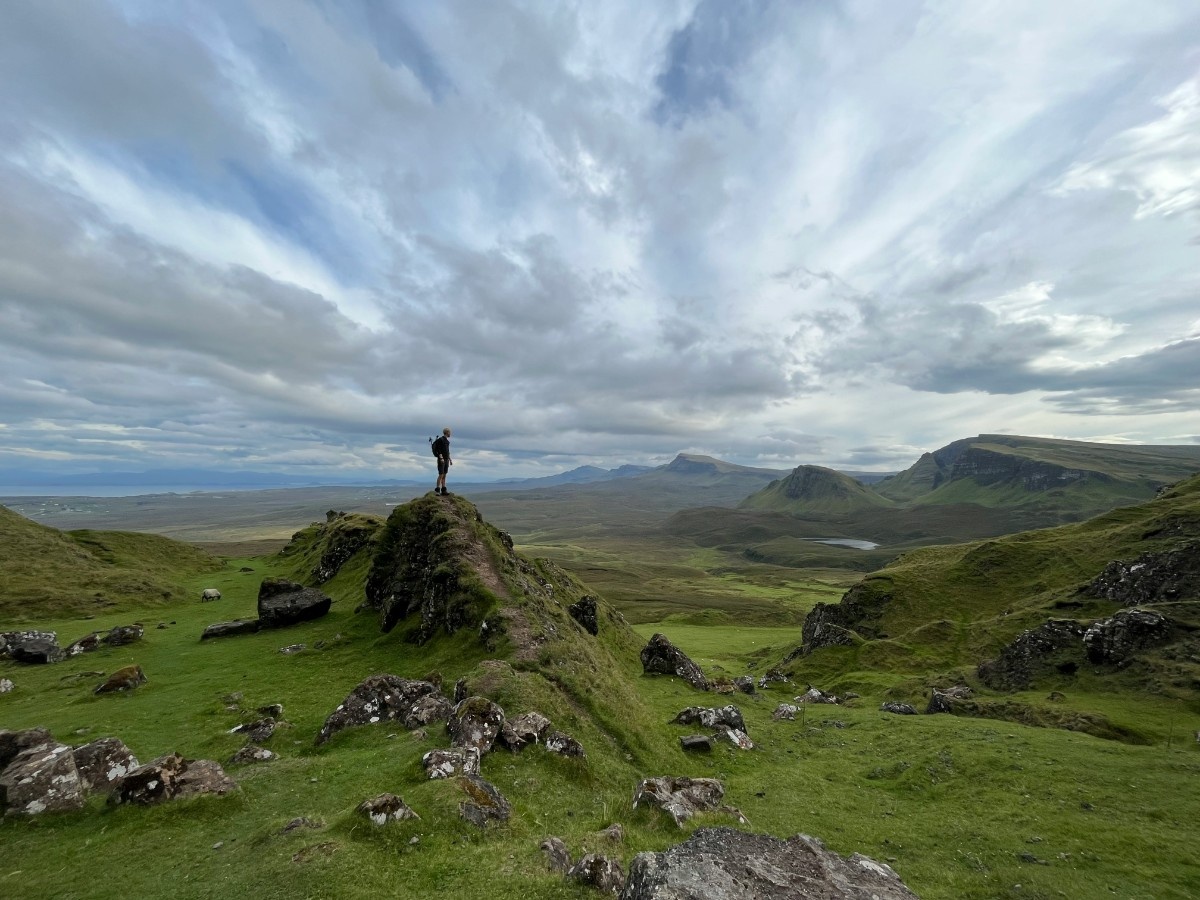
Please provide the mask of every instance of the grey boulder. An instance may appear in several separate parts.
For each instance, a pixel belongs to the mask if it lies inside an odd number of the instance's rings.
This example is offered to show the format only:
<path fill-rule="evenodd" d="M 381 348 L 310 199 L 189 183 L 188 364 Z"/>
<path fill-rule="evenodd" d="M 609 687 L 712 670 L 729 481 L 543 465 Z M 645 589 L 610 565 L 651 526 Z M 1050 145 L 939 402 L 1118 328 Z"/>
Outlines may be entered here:
<path fill-rule="evenodd" d="M 322 592 L 282 578 L 267 578 L 261 583 L 257 603 L 259 621 L 262 628 L 277 628 L 322 617 L 329 611 L 333 599 Z"/>

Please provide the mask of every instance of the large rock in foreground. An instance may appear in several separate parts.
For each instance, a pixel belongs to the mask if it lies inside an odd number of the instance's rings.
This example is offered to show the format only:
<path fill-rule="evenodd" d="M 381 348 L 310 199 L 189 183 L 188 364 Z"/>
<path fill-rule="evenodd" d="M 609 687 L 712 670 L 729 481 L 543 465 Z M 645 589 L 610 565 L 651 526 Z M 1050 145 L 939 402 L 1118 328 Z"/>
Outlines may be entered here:
<path fill-rule="evenodd" d="M 322 592 L 282 578 L 267 578 L 261 582 L 257 604 L 259 620 L 261 628 L 277 628 L 322 617 L 329 611 L 333 599 Z"/>
<path fill-rule="evenodd" d="M 710 685 L 699 666 L 669 641 L 665 635 L 656 632 L 642 650 L 640 656 L 644 673 L 674 675 L 682 678 L 699 690 L 707 690 Z"/>
<path fill-rule="evenodd" d="M 25 815 L 78 810 L 85 805 L 84 789 L 79 777 L 71 748 L 61 743 L 39 743 L 19 752 L 0 774 L 0 810 Z"/>
<path fill-rule="evenodd" d="M 846 858 L 827 850 L 818 839 L 799 834 L 785 841 L 766 835 L 752 834 L 728 828 L 699 829 L 685 842 L 661 853 L 645 852 L 635 856 L 620 900 L 915 900 L 915 896 L 890 867 L 858 854 Z"/>
<path fill-rule="evenodd" d="M 237 788 L 236 782 L 229 778 L 215 761 L 207 760 L 189 760 L 175 753 L 163 756 L 135 769 L 127 775 L 110 797 L 108 802 L 116 804 L 127 803 L 151 805 L 172 799 L 203 794 L 223 795 Z"/>

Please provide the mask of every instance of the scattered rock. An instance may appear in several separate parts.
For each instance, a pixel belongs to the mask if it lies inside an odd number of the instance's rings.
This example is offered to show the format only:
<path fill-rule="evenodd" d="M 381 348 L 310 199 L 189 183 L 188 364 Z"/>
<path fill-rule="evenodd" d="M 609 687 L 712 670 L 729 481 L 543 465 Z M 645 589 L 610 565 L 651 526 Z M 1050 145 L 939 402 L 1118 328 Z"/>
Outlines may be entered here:
<path fill-rule="evenodd" d="M 735 747 L 742 750 L 750 750 L 754 749 L 754 744 L 746 733 L 740 729 L 732 728 L 722 728 L 717 730 L 715 737 L 731 744 Z"/>
<path fill-rule="evenodd" d="M 260 628 L 258 619 L 248 620 L 239 619 L 231 622 L 215 623 L 206 627 L 201 636 L 201 641 L 217 638 L 245 634 L 256 633 Z"/>
<path fill-rule="evenodd" d="M 47 812 L 60 812 L 81 809 L 85 803 L 84 789 L 69 746 L 51 741 L 31 745 L 19 751 L 0 774 L 0 804 L 4 812 L 22 815 L 36 815 Z M 28 740 L 41 736 L 26 734 Z"/>
<path fill-rule="evenodd" d="M 286 834 L 291 833 L 300 829 L 319 829 L 324 827 L 324 821 L 311 819 L 307 817 L 297 817 L 290 820 L 279 830 L 278 834 Z"/>
<path fill-rule="evenodd" d="M 91 652 L 98 649 L 101 644 L 98 632 L 93 632 L 77 640 L 70 644 L 64 651 L 67 657 L 73 657 L 87 652 Z"/>
<path fill-rule="evenodd" d="M 263 715 L 271 717 L 277 720 L 282 718 L 284 709 L 283 705 L 279 703 L 275 703 L 258 707 L 257 712 Z"/>
<path fill-rule="evenodd" d="M 202 591 L 201 600 L 203 602 L 213 601 L 221 599 L 222 595 L 218 589 L 214 588 L 207 588 Z M 244 568 L 243 571 L 247 571 Z"/>
<path fill-rule="evenodd" d="M 565 875 L 571 869 L 572 864 L 568 849 L 565 844 L 560 838 L 552 836 L 543 841 L 540 845 L 541 851 L 545 854 L 548 868 L 552 871 Z"/>
<path fill-rule="evenodd" d="M 672 724 L 682 724 L 686 725 L 698 723 L 705 727 L 717 727 L 734 728 L 745 731 L 746 727 L 741 711 L 738 707 L 731 705 L 719 708 L 690 707 L 683 710 L 672 720 Z"/>
<path fill-rule="evenodd" d="M 282 578 L 265 578 L 261 584 L 258 596 L 258 616 L 262 628 L 277 628 L 322 617 L 329 611 L 333 599 L 322 592 Z"/>
<path fill-rule="evenodd" d="M 891 701 L 888 701 L 881 704 L 881 711 L 887 712 L 899 715 L 917 715 L 916 709 L 910 704 Z"/>
<path fill-rule="evenodd" d="M 639 782 L 634 793 L 633 804 L 635 808 L 643 803 L 663 809 L 680 827 L 698 811 L 719 809 L 724 793 L 724 786 L 718 779 L 663 776 L 644 779 Z"/>
<path fill-rule="evenodd" d="M 50 731 L 42 726 L 19 731 L 0 730 L 0 770 L 4 769 L 23 751 L 37 746 L 54 743 Z"/>
<path fill-rule="evenodd" d="M 618 844 L 623 842 L 625 835 L 625 831 L 623 827 L 620 823 L 614 823 L 599 832 L 599 836 L 604 840 L 610 843 Z"/>
<path fill-rule="evenodd" d="M 7 678 L 0 678 L 0 694 L 8 693 L 14 690 L 15 686 L 14 682 Z"/>
<path fill-rule="evenodd" d="M 791 683 L 786 675 L 778 669 L 772 668 L 762 675 L 758 681 L 758 689 L 766 689 L 771 683 Z"/>
<path fill-rule="evenodd" d="M 230 733 L 243 734 L 248 742 L 258 744 L 265 742 L 274 734 L 277 724 L 274 718 L 269 716 L 249 723 L 242 724 L 230 729 Z"/>
<path fill-rule="evenodd" d="M 734 687 L 741 692 L 749 695 L 755 693 L 755 682 L 753 677 L 749 675 L 734 677 L 733 682 Z"/>
<path fill-rule="evenodd" d="M 403 721 L 406 728 L 412 730 L 426 726 L 434 722 L 447 720 L 452 714 L 455 706 L 441 692 L 434 692 L 423 696 L 417 699 L 405 715 Z"/>
<path fill-rule="evenodd" d="M 709 684 L 700 667 L 675 646 L 662 633 L 655 633 L 642 650 L 640 656 L 645 674 L 661 674 L 681 677 L 698 690 L 708 690 Z"/>
<path fill-rule="evenodd" d="M 455 706 L 453 712 L 447 721 L 447 730 L 450 735 L 453 747 L 475 747 L 482 754 L 489 752 L 500 733 L 505 721 L 504 712 L 498 705 L 485 697 L 473 696 L 465 699 Z"/>
<path fill-rule="evenodd" d="M 522 714 L 511 720 L 507 720 L 502 727 L 498 740 L 501 745 L 511 751 L 518 752 L 526 746 L 536 743 L 541 740 L 551 726 L 551 722 L 547 717 L 536 711 L 531 711 Z"/>
<path fill-rule="evenodd" d="M 252 744 L 247 744 L 237 751 L 230 759 L 230 764 L 244 764 L 265 762 L 277 758 L 277 754 L 266 748 Z"/>
<path fill-rule="evenodd" d="M 1135 608 L 1123 610 L 1111 617 L 1091 625 L 1082 636 L 1088 658 L 1091 662 L 1120 666 L 1127 664 L 1138 651 L 1168 642 L 1175 636 L 1175 625 L 1169 618 L 1157 612 Z"/>
<path fill-rule="evenodd" d="M 369 677 L 356 686 L 337 708 L 327 718 L 316 738 L 317 745 L 325 743 L 336 732 L 346 728 L 394 720 L 406 722 L 415 714 L 414 710 L 421 698 L 438 693 L 434 685 L 426 681 L 415 681 L 388 674 L 377 674 Z"/>
<path fill-rule="evenodd" d="M 800 834 L 785 841 L 766 835 L 753 834 L 723 827 L 698 829 L 688 840 L 661 853 L 641 852 L 633 859 L 621 900 L 824 900 L 912 900 L 916 898 L 889 866 L 858 854 L 846 858 L 826 849 L 818 839 Z"/>
<path fill-rule="evenodd" d="M 567 878 L 577 882 L 615 895 L 620 893 L 625 883 L 625 875 L 619 860 L 594 853 L 588 853 L 567 871 Z"/>
<path fill-rule="evenodd" d="M 688 735 L 680 738 L 681 749 L 687 752 L 712 752 L 713 748 L 713 739 L 704 735 Z"/>
<path fill-rule="evenodd" d="M 110 646 L 123 646 L 141 640 L 144 635 L 144 627 L 140 624 L 135 623 L 130 625 L 116 626 L 109 630 L 103 639 L 104 643 Z"/>
<path fill-rule="evenodd" d="M 292 655 L 298 653 L 307 649 L 307 645 L 304 643 L 297 643 L 279 649 L 279 653 L 286 655 Z"/>
<path fill-rule="evenodd" d="M 971 689 L 965 685 L 955 685 L 944 691 L 935 688 L 931 690 L 930 700 L 926 710 L 926 714 L 947 713 L 953 713 L 954 702 L 970 699 L 972 695 Z"/>
<path fill-rule="evenodd" d="M 586 631 L 594 636 L 598 634 L 597 600 L 591 596 L 584 596 L 575 603 L 569 606 L 567 610 L 570 615 Z"/>
<path fill-rule="evenodd" d="M 551 731 L 545 736 L 544 746 L 547 751 L 563 756 L 579 758 L 587 757 L 584 749 L 578 740 L 560 731 Z"/>
<path fill-rule="evenodd" d="M 391 822 L 420 818 L 399 796 L 389 793 L 384 793 L 376 797 L 364 801 L 356 808 L 356 812 L 366 816 L 377 826 L 383 826 Z"/>
<path fill-rule="evenodd" d="M 85 792 L 110 791 L 117 787 L 126 776 L 140 765 L 133 753 L 122 741 L 114 737 L 105 737 L 73 749 L 72 753 L 79 778 Z"/>
<path fill-rule="evenodd" d="M 785 703 L 780 703 L 776 708 L 772 714 L 772 719 L 777 721 L 780 720 L 794 720 L 799 709 L 796 705 Z"/>
<path fill-rule="evenodd" d="M 504 822 L 511 817 L 511 805 L 494 786 L 477 775 L 465 775 L 458 779 L 459 786 L 469 797 L 460 804 L 459 810 L 461 818 L 481 828 L 485 828 L 489 821 Z"/>
<path fill-rule="evenodd" d="M 423 754 L 422 764 L 429 779 L 442 779 L 458 775 L 479 775 L 480 755 L 479 750 L 473 746 L 464 748 L 436 749 Z"/>
<path fill-rule="evenodd" d="M 1056 671 L 1062 674 L 1069 674 L 1075 671 L 1082 660 L 1082 640 L 1084 629 L 1076 620 L 1052 619 L 1035 628 L 1024 631 L 1001 651 L 996 659 L 983 662 L 977 667 L 977 675 L 985 685 L 995 690 L 1024 690 L 1029 688 L 1037 677 Z"/>
<path fill-rule="evenodd" d="M 129 665 L 116 671 L 105 681 L 96 687 L 94 693 L 99 694 L 128 691 L 148 682 L 142 668 L 138 665 Z"/>

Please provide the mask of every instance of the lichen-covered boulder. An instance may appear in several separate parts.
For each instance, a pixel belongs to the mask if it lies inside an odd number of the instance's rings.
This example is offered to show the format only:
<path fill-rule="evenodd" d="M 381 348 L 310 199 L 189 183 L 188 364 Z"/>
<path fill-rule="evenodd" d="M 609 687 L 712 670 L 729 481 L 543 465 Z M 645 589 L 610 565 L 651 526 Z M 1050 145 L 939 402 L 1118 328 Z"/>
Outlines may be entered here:
<path fill-rule="evenodd" d="M 4 655 L 18 662 L 29 664 L 47 664 L 59 662 L 66 658 L 66 652 L 57 644 L 57 634 L 53 632 L 29 631 L 12 631 L 3 633 L 5 642 Z"/>
<path fill-rule="evenodd" d="M 794 720 L 799 709 L 796 705 L 785 703 L 780 703 L 772 713 L 772 719 L 777 721 L 782 720 Z"/>
<path fill-rule="evenodd" d="M 905 703 L 888 701 L 881 704 L 881 711 L 899 715 L 916 715 L 917 711 L 912 705 Z"/>
<path fill-rule="evenodd" d="M 1142 553 L 1133 561 L 1113 561 L 1084 589 L 1084 593 L 1130 606 L 1176 600 L 1200 594 L 1200 542 L 1194 541 L 1172 549 Z"/>
<path fill-rule="evenodd" d="M 440 721 L 445 721 L 452 715 L 455 704 L 438 691 L 418 698 L 413 704 L 403 720 L 405 727 L 411 731 Z"/>
<path fill-rule="evenodd" d="M 659 808 L 668 814 L 680 827 L 698 811 L 719 809 L 725 792 L 724 785 L 719 780 L 710 778 L 691 778 L 684 776 L 659 776 L 641 780 L 635 789 L 633 803 L 634 808 L 644 804 Z"/>
<path fill-rule="evenodd" d="M 85 792 L 110 792 L 131 772 L 140 765 L 134 754 L 122 741 L 115 737 L 107 737 L 95 740 L 73 749 L 72 753 L 80 781 Z"/>
<path fill-rule="evenodd" d="M 335 733 L 345 728 L 396 720 L 406 724 L 421 717 L 420 711 L 428 708 L 421 699 L 434 695 L 440 696 L 438 689 L 430 682 L 402 678 L 391 674 L 375 674 L 359 683 L 327 718 L 316 738 L 317 745 L 325 743 Z"/>
<path fill-rule="evenodd" d="M 480 752 L 474 747 L 463 748 L 435 749 L 423 754 L 422 764 L 429 779 L 443 779 L 458 775 L 479 775 Z"/>
<path fill-rule="evenodd" d="M 807 704 L 828 704 L 837 705 L 840 701 L 836 695 L 829 694 L 816 687 L 809 685 L 804 694 L 794 698 L 795 702 Z"/>
<path fill-rule="evenodd" d="M 536 711 L 529 711 L 505 722 L 498 738 L 498 742 L 507 749 L 514 752 L 518 752 L 528 745 L 540 742 L 551 727 L 551 722 L 547 717 Z"/>
<path fill-rule="evenodd" d="M 505 822 L 511 817 L 511 806 L 508 800 L 500 793 L 496 787 L 477 775 L 466 775 L 459 778 L 458 783 L 461 790 L 467 795 L 467 799 L 461 802 L 459 809 L 460 817 L 482 829 L 492 822 Z"/>
<path fill-rule="evenodd" d="M 583 747 L 578 740 L 560 731 L 551 731 L 545 736 L 543 745 L 548 752 L 567 757 L 584 758 L 586 754 Z"/>
<path fill-rule="evenodd" d="M 399 796 L 389 793 L 385 793 L 364 801 L 356 808 L 356 812 L 367 817 L 376 825 L 381 827 L 391 822 L 396 822 L 420 818 Z"/>
<path fill-rule="evenodd" d="M 1089 660 L 1095 663 L 1124 666 L 1140 651 L 1169 642 L 1175 635 L 1175 626 L 1171 619 L 1155 611 L 1133 608 L 1122 610 L 1111 617 L 1089 626 L 1083 636 L 1083 643 Z"/>
<path fill-rule="evenodd" d="M 972 695 L 971 689 L 965 685 L 955 685 L 944 690 L 931 689 L 930 700 L 926 710 L 926 714 L 953 713 L 955 702 L 970 699 Z"/>
<path fill-rule="evenodd" d="M 680 677 L 699 690 L 708 690 L 709 683 L 699 666 L 676 647 L 662 633 L 655 633 L 640 653 L 644 674 L 656 674 L 671 675 Z"/>
<path fill-rule="evenodd" d="M 64 652 L 67 657 L 72 657 L 99 649 L 101 645 L 101 640 L 97 632 L 93 632 L 80 638 L 73 642 L 65 648 Z"/>
<path fill-rule="evenodd" d="M 256 633 L 261 627 L 258 619 L 250 620 L 237 620 L 229 622 L 215 623 L 206 627 L 201 636 L 202 641 L 216 638 L 246 634 Z"/>
<path fill-rule="evenodd" d="M 750 750 L 754 749 L 754 745 L 752 741 L 744 731 L 734 728 L 720 728 L 715 732 L 715 737 L 720 740 L 728 743 L 738 749 L 745 750 Z"/>
<path fill-rule="evenodd" d="M 541 851 L 545 854 L 548 868 L 552 871 L 565 875 L 572 868 L 572 863 L 568 849 L 562 839 L 552 835 L 540 844 Z"/>
<path fill-rule="evenodd" d="M 488 698 L 473 696 L 465 699 L 456 705 L 453 712 L 447 721 L 447 729 L 454 747 L 474 747 L 483 755 L 491 750 L 503 727 L 505 721 L 504 710 Z"/>
<path fill-rule="evenodd" d="M 625 874 L 618 859 L 594 853 L 588 853 L 567 871 L 567 878 L 606 893 L 619 895 L 625 883 Z"/>
<path fill-rule="evenodd" d="M 917 900 L 889 866 L 857 854 L 847 857 L 828 851 L 818 839 L 801 834 L 787 840 L 720 827 L 699 829 L 686 841 L 661 853 L 641 852 L 633 859 L 620 900 Z"/>
<path fill-rule="evenodd" d="M 252 744 L 247 744 L 238 750 L 229 760 L 231 764 L 248 764 L 266 762 L 277 758 L 277 754 L 266 748 Z"/>
<path fill-rule="evenodd" d="M 96 687 L 94 694 L 102 694 L 127 691 L 132 690 L 141 685 L 147 683 L 147 679 L 140 665 L 130 665 L 113 672 L 106 680 Z"/>
<path fill-rule="evenodd" d="M 332 599 L 322 592 L 282 578 L 267 578 L 261 583 L 257 603 L 259 621 L 262 628 L 277 628 L 322 617 L 330 610 Z"/>
<path fill-rule="evenodd" d="M 80 780 L 70 746 L 56 742 L 36 744 L 20 751 L 0 773 L 0 806 L 5 812 L 20 815 L 36 815 L 47 812 L 61 812 L 81 809 L 85 803 L 84 788 Z"/>
<path fill-rule="evenodd" d="M 598 627 L 597 602 L 595 598 L 589 595 L 581 598 L 575 603 L 568 606 L 567 611 L 576 622 L 586 631 L 594 636 L 598 634 Z"/>
<path fill-rule="evenodd" d="M 131 771 L 109 797 L 109 802 L 113 804 L 133 803 L 140 805 L 151 805 L 176 798 L 206 794 L 222 795 L 236 789 L 237 785 L 216 762 L 209 760 L 188 760 L 175 752 L 158 758 Z"/>
<path fill-rule="evenodd" d="M 733 682 L 734 687 L 741 692 L 749 695 L 754 694 L 756 689 L 755 685 L 755 681 L 753 677 L 749 675 L 734 677 Z"/>
<path fill-rule="evenodd" d="M 683 710 L 672 720 L 672 724 L 699 724 L 705 727 L 716 728 L 733 728 L 743 731 L 747 729 L 740 709 L 732 704 L 719 708 L 689 707 Z"/>
<path fill-rule="evenodd" d="M 53 737 L 47 728 L 41 726 L 30 729 L 15 731 L 0 729 L 0 770 L 4 769 L 10 763 L 24 750 L 44 744 L 50 744 L 54 742 Z"/>

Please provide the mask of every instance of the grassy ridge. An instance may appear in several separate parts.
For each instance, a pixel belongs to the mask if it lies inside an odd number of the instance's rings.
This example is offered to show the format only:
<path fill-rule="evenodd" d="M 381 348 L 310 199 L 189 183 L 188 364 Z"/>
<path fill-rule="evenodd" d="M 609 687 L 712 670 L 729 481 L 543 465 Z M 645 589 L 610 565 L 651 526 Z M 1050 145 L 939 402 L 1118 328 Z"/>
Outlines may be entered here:
<path fill-rule="evenodd" d="M 103 532 L 87 530 L 65 532 L 39 525 L 0 505 L 0 625 L 17 626 L 67 612 L 98 612 L 115 608 L 144 607 L 151 603 L 178 603 L 186 593 L 185 582 L 194 574 L 220 569 L 221 562 L 202 550 L 161 536 L 124 532 Z"/>

